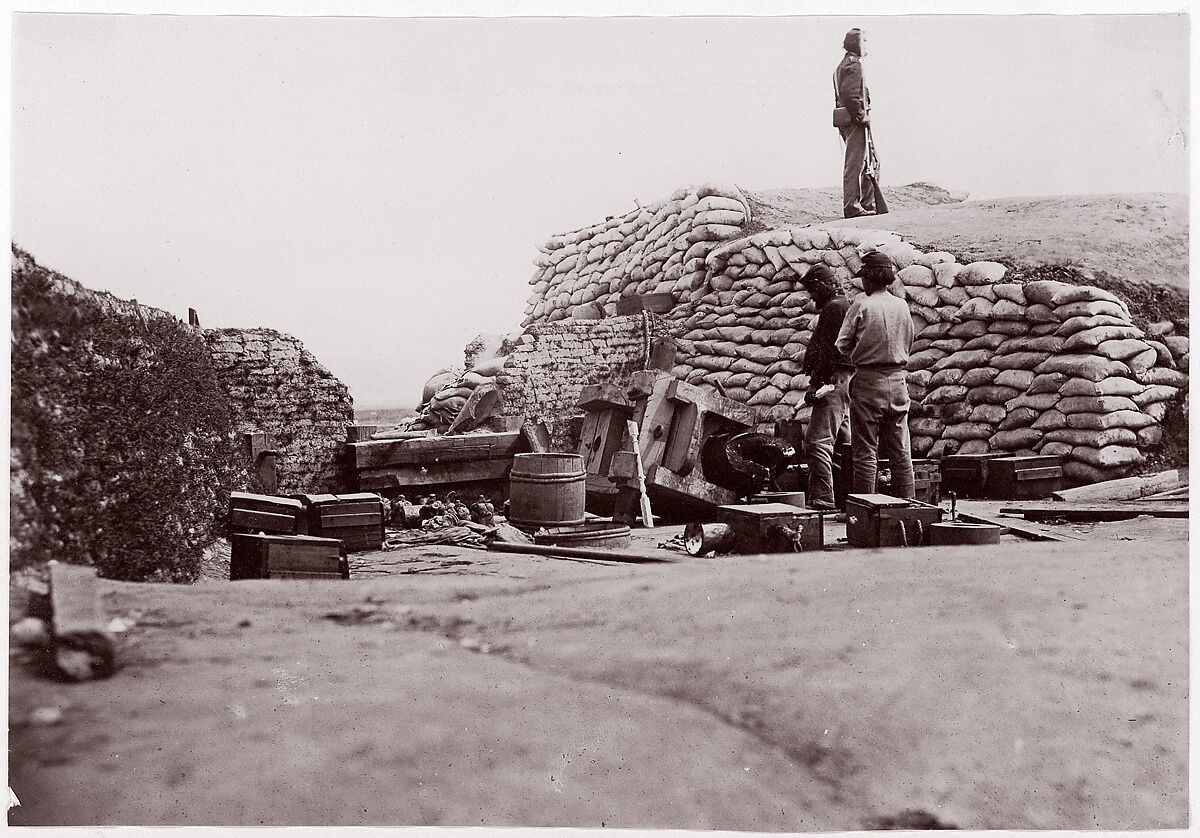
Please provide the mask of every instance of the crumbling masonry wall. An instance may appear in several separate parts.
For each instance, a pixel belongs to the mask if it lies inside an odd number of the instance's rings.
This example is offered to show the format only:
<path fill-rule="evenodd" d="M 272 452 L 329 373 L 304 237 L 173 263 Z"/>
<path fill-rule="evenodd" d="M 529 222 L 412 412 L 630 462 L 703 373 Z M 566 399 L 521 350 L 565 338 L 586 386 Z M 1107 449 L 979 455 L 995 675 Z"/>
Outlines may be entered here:
<path fill-rule="evenodd" d="M 645 367 L 649 341 L 665 332 L 665 322 L 650 313 L 597 320 L 567 320 L 530 326 L 520 338 L 496 380 L 501 396 L 501 405 L 495 415 L 499 417 L 535 417 L 549 420 L 552 440 L 557 450 L 573 450 L 569 423 L 562 420 L 577 412 L 576 405 L 581 389 L 588 384 L 609 382 L 621 386 L 627 384 L 633 373 Z"/>
<path fill-rule="evenodd" d="M 264 431 L 273 434 L 279 455 L 277 459 L 278 490 L 281 494 L 344 490 L 347 484 L 342 454 L 345 438 L 345 426 L 353 420 L 353 403 L 346 386 L 317 361 L 296 338 L 270 329 L 207 329 L 204 331 L 218 378 L 229 398 L 238 431 Z"/>

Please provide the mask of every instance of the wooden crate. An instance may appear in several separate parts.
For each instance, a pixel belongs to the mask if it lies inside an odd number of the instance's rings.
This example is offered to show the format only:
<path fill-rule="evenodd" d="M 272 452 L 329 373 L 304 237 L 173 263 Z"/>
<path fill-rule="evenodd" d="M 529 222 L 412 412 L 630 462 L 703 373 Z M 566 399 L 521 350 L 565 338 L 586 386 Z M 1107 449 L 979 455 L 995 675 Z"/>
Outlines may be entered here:
<path fill-rule="evenodd" d="M 849 494 L 846 500 L 847 522 L 847 540 L 853 546 L 866 547 L 913 546 L 930 544 L 931 525 L 942 520 L 943 511 L 940 507 L 911 500 L 902 499 L 880 494 Z"/>
<path fill-rule="evenodd" d="M 341 544 L 338 540 L 305 536 L 291 536 L 248 534 L 231 535 L 231 555 L 230 580 L 255 579 L 349 579 L 348 564 L 341 555 Z"/>
<path fill-rule="evenodd" d="M 987 498 L 1022 500 L 1045 499 L 1064 488 L 1064 476 L 1061 457 L 1048 455 L 1030 456 L 1006 456 L 990 460 L 988 464 L 985 489 Z"/>
<path fill-rule="evenodd" d="M 303 506 L 300 501 L 288 498 L 239 492 L 232 492 L 230 498 L 229 525 L 231 534 L 242 533 L 262 533 L 286 535 L 296 535 L 299 531 L 301 518 L 303 514 Z"/>
<path fill-rule="evenodd" d="M 718 522 L 730 525 L 735 531 L 735 542 L 731 552 L 740 553 L 774 553 L 819 550 L 824 547 L 823 516 L 820 512 L 802 509 L 783 503 L 723 505 L 717 511 Z"/>
<path fill-rule="evenodd" d="M 339 539 L 348 553 L 382 549 L 384 534 L 383 510 L 381 499 L 373 493 L 353 493 L 353 494 L 313 496 L 308 508 L 308 530 L 311 535 L 323 538 Z"/>
<path fill-rule="evenodd" d="M 985 487 L 990 461 L 1007 456 L 1001 452 L 987 454 L 949 455 L 940 460 L 941 484 L 941 493 L 954 492 L 957 497 L 972 498 L 981 498 L 987 496 Z"/>

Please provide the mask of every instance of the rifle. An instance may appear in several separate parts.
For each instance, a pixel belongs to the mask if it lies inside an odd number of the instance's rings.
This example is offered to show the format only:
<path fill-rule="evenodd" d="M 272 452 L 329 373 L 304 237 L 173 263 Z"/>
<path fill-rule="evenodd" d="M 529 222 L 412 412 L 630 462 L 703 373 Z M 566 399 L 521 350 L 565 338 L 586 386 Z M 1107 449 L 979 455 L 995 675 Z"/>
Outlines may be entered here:
<path fill-rule="evenodd" d="M 867 154 L 865 164 L 865 174 L 871 182 L 874 194 L 875 214 L 885 214 L 889 212 L 888 207 L 879 182 L 879 164 L 874 145 L 870 127 L 865 125 L 867 145 Z"/>

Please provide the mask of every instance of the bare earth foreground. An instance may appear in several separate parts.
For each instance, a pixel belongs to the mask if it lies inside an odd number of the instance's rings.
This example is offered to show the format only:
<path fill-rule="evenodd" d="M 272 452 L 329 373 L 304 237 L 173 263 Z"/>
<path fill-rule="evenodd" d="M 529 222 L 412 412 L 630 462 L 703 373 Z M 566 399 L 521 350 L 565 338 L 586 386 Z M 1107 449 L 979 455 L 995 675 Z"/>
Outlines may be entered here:
<path fill-rule="evenodd" d="M 1175 828 L 1187 826 L 1187 521 L 1139 521 L 1057 529 L 1084 535 L 1071 544 L 834 552 L 613 566 L 437 547 L 388 553 L 394 574 L 339 583 L 205 582 L 191 587 L 105 583 L 107 611 L 139 618 L 120 643 L 121 670 L 111 680 L 78 686 L 47 681 L 19 654 L 11 663 L 11 783 L 24 805 L 11 814 L 12 824 L 345 824 L 633 827 L 790 831 L 858 829 L 913 808 L 964 828 Z M 56 706 L 64 712 L 61 724 L 37 727 L 27 721 L 35 708 Z"/>

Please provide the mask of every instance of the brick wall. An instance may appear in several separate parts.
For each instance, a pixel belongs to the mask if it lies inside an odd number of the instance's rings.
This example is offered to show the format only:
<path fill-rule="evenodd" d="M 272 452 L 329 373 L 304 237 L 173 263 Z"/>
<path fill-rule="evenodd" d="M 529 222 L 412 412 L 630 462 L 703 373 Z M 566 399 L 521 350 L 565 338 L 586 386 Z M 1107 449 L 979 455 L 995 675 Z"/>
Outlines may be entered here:
<path fill-rule="evenodd" d="M 646 327 L 641 314 L 597 320 L 561 320 L 553 323 L 531 324 L 520 338 L 497 379 L 501 395 L 501 406 L 496 416 L 523 416 L 544 420 L 550 426 L 553 446 L 559 450 L 573 450 L 569 418 L 579 412 L 575 406 L 584 385 L 604 382 L 625 385 L 634 372 L 644 368 L 646 359 Z M 652 337 L 665 331 L 661 319 L 652 316 L 649 330 Z"/>
<path fill-rule="evenodd" d="M 204 332 L 220 382 L 228 394 L 239 431 L 265 431 L 274 435 L 278 457 L 278 492 L 287 493 L 343 490 L 346 485 L 342 456 L 346 424 L 353 420 L 353 401 L 345 385 L 322 366 L 297 338 L 269 329 L 211 329 Z"/>

